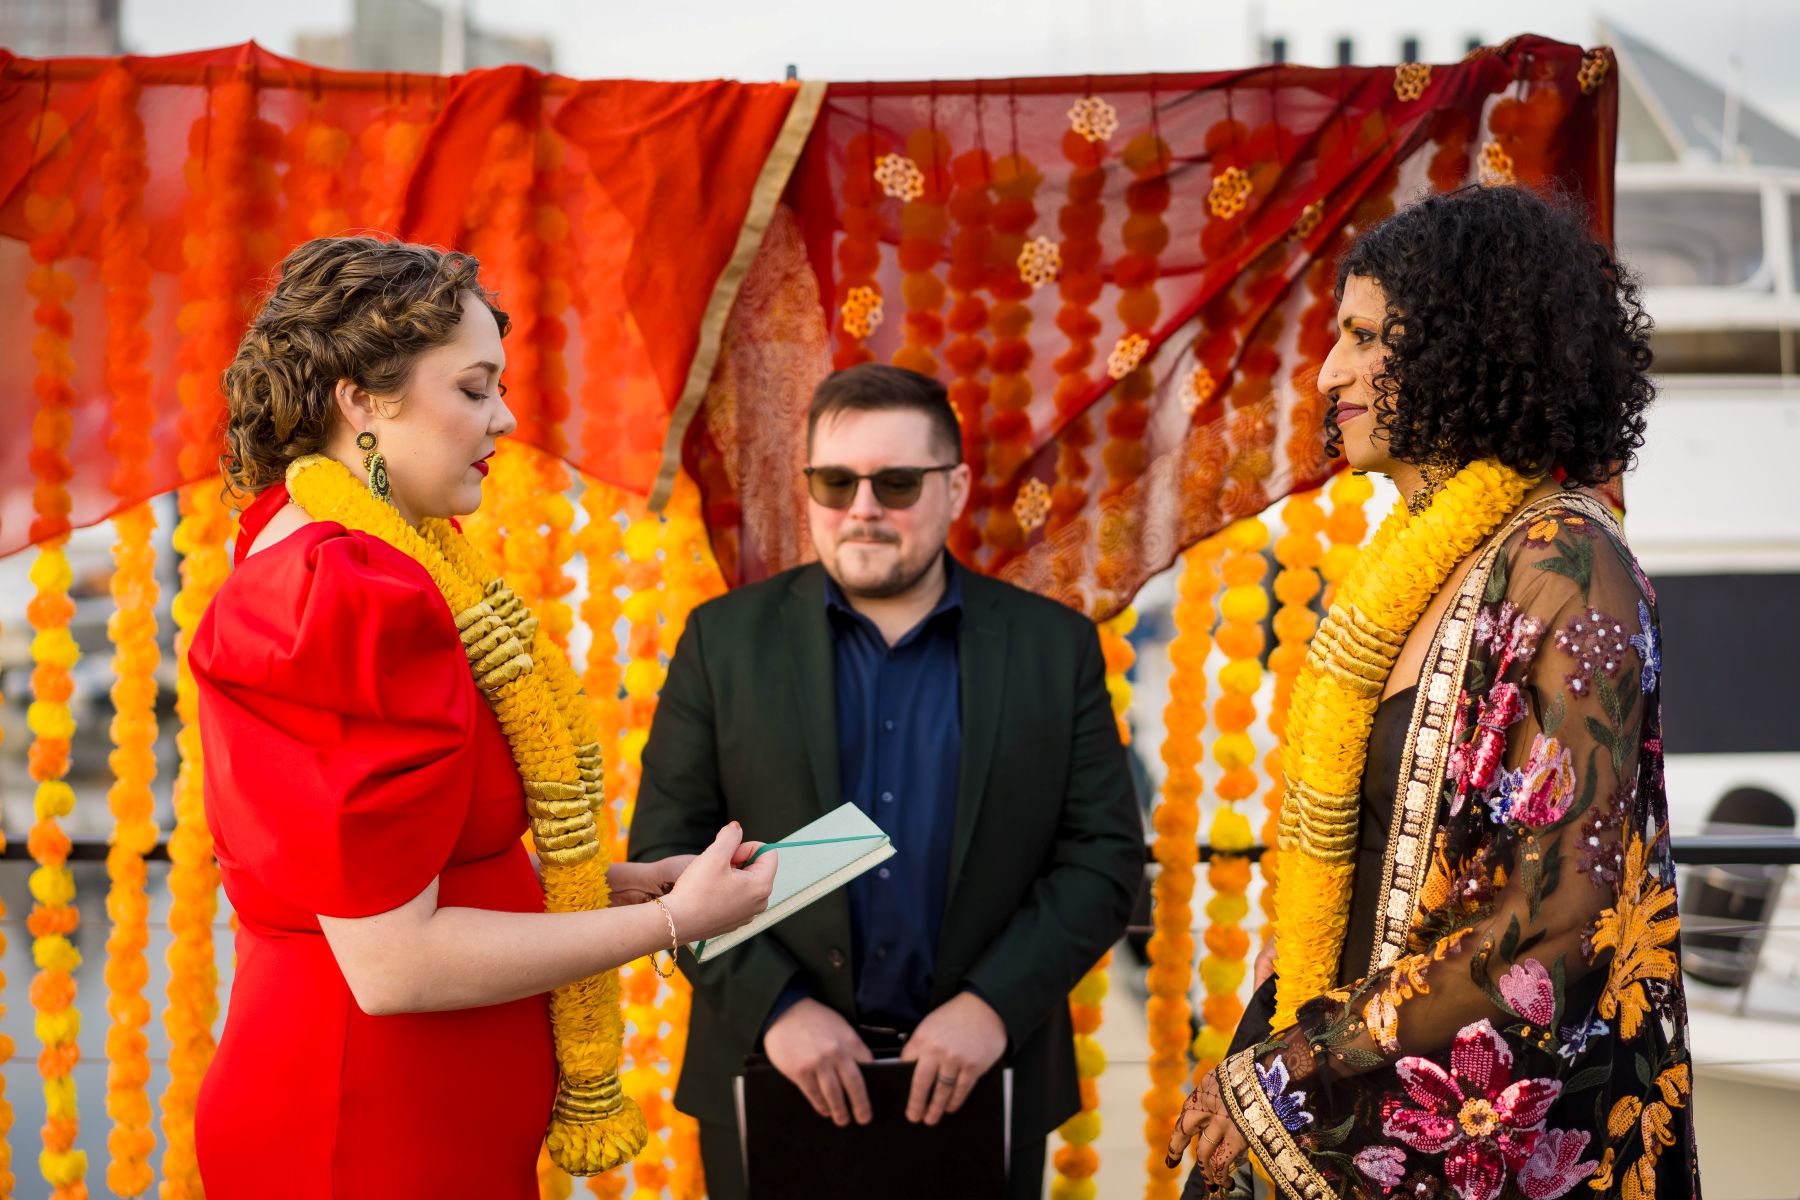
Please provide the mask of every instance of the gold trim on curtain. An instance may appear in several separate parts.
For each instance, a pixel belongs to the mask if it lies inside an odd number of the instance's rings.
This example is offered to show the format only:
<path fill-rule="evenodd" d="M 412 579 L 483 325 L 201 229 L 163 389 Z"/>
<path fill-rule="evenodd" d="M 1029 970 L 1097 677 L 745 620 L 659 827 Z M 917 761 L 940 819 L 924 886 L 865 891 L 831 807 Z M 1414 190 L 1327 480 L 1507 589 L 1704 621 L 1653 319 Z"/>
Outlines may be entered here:
<path fill-rule="evenodd" d="M 699 337 L 683 390 L 668 426 L 660 469 L 648 501 L 651 510 L 660 513 L 670 497 L 681 463 L 685 434 L 703 399 L 719 355 L 725 322 L 799 156 L 809 136 L 826 91 L 825 81 L 800 82 L 783 125 L 758 176 L 736 245 L 713 290 L 699 328 Z"/>

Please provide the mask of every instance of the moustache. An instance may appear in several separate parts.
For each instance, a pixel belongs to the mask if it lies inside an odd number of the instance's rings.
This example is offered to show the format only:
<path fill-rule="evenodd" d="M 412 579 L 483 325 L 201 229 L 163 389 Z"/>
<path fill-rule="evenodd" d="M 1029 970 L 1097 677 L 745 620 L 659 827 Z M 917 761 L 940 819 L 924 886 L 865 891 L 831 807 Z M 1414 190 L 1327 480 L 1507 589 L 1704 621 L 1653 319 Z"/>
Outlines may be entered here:
<path fill-rule="evenodd" d="M 840 544 L 852 540 L 864 540 L 890 544 L 898 544 L 900 539 L 897 533 L 886 528 L 854 526 L 841 529 L 838 540 Z"/>

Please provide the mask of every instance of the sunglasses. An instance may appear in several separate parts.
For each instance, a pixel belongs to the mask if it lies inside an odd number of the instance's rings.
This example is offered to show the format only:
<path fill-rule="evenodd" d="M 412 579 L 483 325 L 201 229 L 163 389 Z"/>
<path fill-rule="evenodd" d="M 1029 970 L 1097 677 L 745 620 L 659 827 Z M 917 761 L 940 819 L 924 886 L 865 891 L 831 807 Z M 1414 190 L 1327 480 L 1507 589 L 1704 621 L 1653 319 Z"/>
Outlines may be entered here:
<path fill-rule="evenodd" d="M 877 503 L 887 509 L 905 509 L 915 505 L 922 492 L 924 477 L 929 473 L 954 470 L 958 463 L 926 467 L 889 467 L 867 474 L 858 474 L 846 468 L 831 466 L 804 468 L 811 498 L 822 506 L 837 510 L 847 509 L 853 504 L 861 482 L 868 479 Z"/>

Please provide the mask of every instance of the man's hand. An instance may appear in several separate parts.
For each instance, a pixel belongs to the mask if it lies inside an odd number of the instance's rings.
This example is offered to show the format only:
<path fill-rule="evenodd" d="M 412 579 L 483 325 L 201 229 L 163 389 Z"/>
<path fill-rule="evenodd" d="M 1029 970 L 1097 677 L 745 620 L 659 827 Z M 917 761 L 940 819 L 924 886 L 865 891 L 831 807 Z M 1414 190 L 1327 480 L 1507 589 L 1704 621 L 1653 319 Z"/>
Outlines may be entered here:
<path fill-rule="evenodd" d="M 1004 1054 L 1007 1042 L 1006 1030 L 998 1014 L 975 993 L 965 990 L 926 1016 L 906 1042 L 901 1058 L 916 1064 L 906 1112 L 907 1120 L 935 1126 L 946 1112 L 958 1112 L 978 1081 Z"/>
<path fill-rule="evenodd" d="M 850 1023 L 834 1009 L 808 997 L 793 1004 L 769 1028 L 763 1038 L 764 1051 L 771 1063 L 803 1092 L 816 1111 L 842 1128 L 852 1119 L 865 1126 L 872 1120 L 872 1112 L 859 1063 L 872 1061 L 873 1056 Z"/>

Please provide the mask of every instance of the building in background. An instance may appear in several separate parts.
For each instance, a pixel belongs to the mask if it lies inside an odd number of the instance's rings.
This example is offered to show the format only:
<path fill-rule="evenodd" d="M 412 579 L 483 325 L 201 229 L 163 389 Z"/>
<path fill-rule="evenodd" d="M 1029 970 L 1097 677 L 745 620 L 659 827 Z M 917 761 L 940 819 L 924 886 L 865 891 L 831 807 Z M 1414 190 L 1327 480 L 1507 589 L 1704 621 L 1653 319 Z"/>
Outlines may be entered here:
<path fill-rule="evenodd" d="M 122 53 L 120 14 L 121 0 L 0 0 L 0 45 L 22 56 L 35 57 L 60 56 L 107 56 Z"/>
<path fill-rule="evenodd" d="M 305 61 L 333 69 L 433 73 L 456 73 L 467 69 L 522 64 L 544 71 L 553 71 L 553 46 L 547 37 L 481 28 L 470 21 L 465 0 L 354 0 L 351 26 L 347 31 L 303 33 L 296 37 L 295 55 Z"/>

